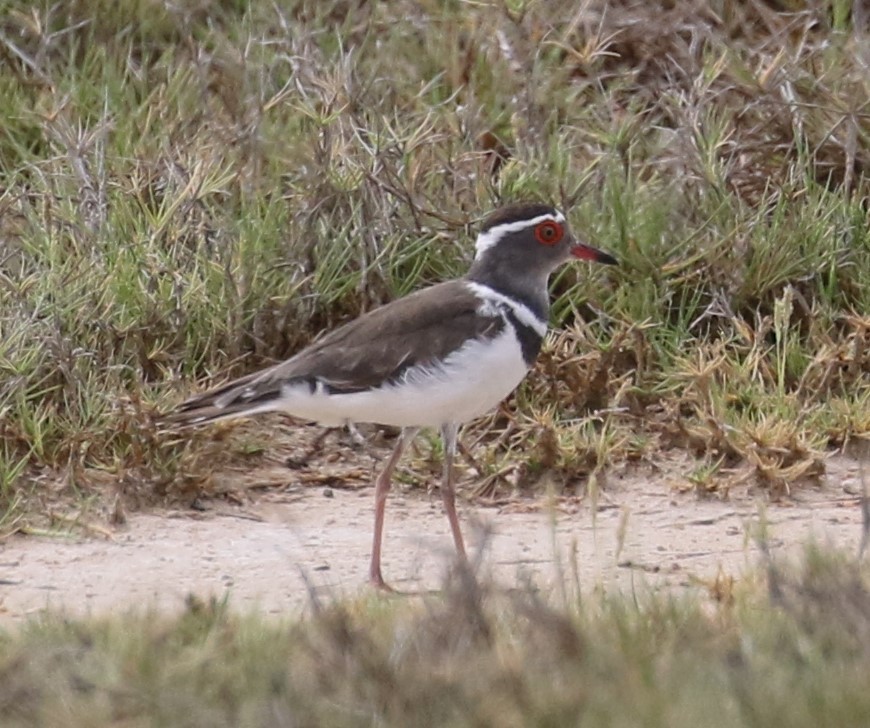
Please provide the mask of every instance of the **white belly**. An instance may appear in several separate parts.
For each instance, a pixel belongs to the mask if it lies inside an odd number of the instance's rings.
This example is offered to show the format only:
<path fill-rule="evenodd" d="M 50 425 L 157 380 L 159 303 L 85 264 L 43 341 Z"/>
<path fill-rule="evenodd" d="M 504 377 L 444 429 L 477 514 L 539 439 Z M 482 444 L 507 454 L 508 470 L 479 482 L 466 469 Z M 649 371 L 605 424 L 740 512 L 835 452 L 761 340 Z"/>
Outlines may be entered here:
<path fill-rule="evenodd" d="M 517 387 L 528 370 L 518 341 L 511 327 L 506 327 L 500 335 L 490 341 L 472 341 L 449 356 L 441 366 L 427 369 L 420 367 L 408 369 L 399 382 L 368 391 L 344 394 L 330 394 L 321 390 L 312 394 L 308 385 L 287 387 L 276 407 L 296 417 L 329 425 L 338 425 L 347 422 L 366 422 L 405 427 L 413 426 L 436 427 L 446 423 L 461 423 L 474 418 L 494 408 Z"/>

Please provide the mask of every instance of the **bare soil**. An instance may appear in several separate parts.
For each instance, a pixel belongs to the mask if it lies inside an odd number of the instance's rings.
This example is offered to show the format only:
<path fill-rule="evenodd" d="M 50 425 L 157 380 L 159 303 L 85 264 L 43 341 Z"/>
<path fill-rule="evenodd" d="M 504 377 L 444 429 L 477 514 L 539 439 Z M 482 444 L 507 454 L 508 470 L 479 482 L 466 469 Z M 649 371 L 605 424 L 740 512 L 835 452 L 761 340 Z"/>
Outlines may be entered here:
<path fill-rule="evenodd" d="M 233 506 L 224 501 L 211 501 L 206 511 L 153 510 L 130 514 L 122 526 L 102 524 L 87 537 L 13 537 L 0 544 L 0 622 L 10 624 L 49 608 L 64 610 L 72 615 L 99 615 L 131 609 L 181 610 L 190 594 L 203 599 L 228 596 L 234 608 L 289 616 L 311 608 L 313 598 L 327 600 L 365 593 L 372 524 L 373 488 L 352 482 L 342 487 L 304 483 L 289 469 L 285 488 L 252 491 L 243 505 Z M 679 590 L 712 588 L 719 576 L 739 578 L 758 564 L 759 548 L 754 536 L 762 519 L 766 520 L 769 547 L 774 554 L 796 554 L 811 539 L 857 552 L 862 537 L 861 462 L 838 454 L 827 462 L 827 474 L 818 486 L 804 487 L 774 503 L 745 489 L 727 497 L 703 498 L 680 490 L 687 463 L 673 463 L 671 468 L 638 467 L 610 476 L 594 507 L 590 498 L 512 498 L 495 505 L 463 501 L 459 510 L 472 552 L 481 572 L 507 588 L 531 582 L 545 590 L 578 575 L 580 588 Z M 397 590 L 414 593 L 438 588 L 454 551 L 438 496 L 399 487 L 388 502 L 384 567 L 385 576 Z"/>

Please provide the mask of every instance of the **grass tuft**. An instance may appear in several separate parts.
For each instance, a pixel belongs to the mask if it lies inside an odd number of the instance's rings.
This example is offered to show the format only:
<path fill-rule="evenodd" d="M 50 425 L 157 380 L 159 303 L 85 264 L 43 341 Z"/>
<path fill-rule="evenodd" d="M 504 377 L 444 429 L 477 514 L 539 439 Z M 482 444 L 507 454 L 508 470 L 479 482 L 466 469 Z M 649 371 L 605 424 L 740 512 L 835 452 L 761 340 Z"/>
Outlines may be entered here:
<path fill-rule="evenodd" d="M 277 622 L 235 613 L 227 600 L 189 600 L 185 612 L 175 618 L 144 613 L 84 621 L 49 613 L 0 638 L 0 720 L 9 727 L 52 723 L 73 726 L 164 724 L 200 726 L 288 724 L 348 726 L 363 725 L 640 725 L 694 726 L 712 720 L 719 726 L 773 726 L 862 725 L 870 714 L 866 677 L 870 655 L 870 584 L 865 568 L 841 554 L 811 548 L 798 567 L 770 561 L 765 575 L 736 582 L 724 573 L 707 586 L 707 593 L 657 594 L 638 588 L 632 596 L 599 591 L 558 598 L 525 588 L 506 591 L 466 573 L 454 573 L 441 593 L 416 599 L 364 599 L 313 605 L 310 616 Z"/>
<path fill-rule="evenodd" d="M 496 204 L 521 198 L 549 199 L 568 209 L 576 232 L 620 256 L 619 270 L 566 269 L 554 284 L 556 334 L 515 401 L 471 430 L 479 461 L 492 463 L 488 492 L 502 487 L 521 454 L 531 485 L 544 470 L 572 490 L 620 459 L 653 455 L 656 448 L 688 448 L 706 463 L 747 464 L 753 484 L 785 491 L 819 475 L 825 450 L 868 435 L 870 249 L 867 219 L 870 119 L 860 4 L 833 1 L 781 7 L 762 2 L 711 9 L 680 1 L 663 8 L 628 2 L 561 3 L 318 2 L 107 3 L 102 0 L 30 4 L 1 0 L 0 77 L 6 132 L 0 142 L 0 501 L 1 523 L 13 523 L 31 484 L 51 479 L 98 491 L 109 471 L 121 490 L 194 493 L 231 459 L 198 434 L 187 445 L 153 430 L 152 415 L 203 383 L 251 370 L 297 351 L 321 330 L 409 291 L 466 270 L 475 223 Z M 705 489 L 717 489 L 717 468 L 709 468 Z"/>

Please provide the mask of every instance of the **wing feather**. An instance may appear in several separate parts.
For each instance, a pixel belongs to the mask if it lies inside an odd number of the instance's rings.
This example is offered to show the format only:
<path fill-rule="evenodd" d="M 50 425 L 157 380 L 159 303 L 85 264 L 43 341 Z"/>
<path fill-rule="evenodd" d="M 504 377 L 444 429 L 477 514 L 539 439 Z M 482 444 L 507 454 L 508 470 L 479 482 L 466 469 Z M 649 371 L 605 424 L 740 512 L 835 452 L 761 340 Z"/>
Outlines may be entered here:
<path fill-rule="evenodd" d="M 469 340 L 496 336 L 505 324 L 501 315 L 491 308 L 482 308 L 480 300 L 461 279 L 436 285 L 382 306 L 336 329 L 286 361 L 269 368 L 232 381 L 186 401 L 166 419 L 177 424 L 193 424 L 270 409 L 270 404 L 280 399 L 284 388 L 296 384 L 307 384 L 313 391 L 321 386 L 334 393 L 349 393 L 377 387 L 396 380 L 410 367 L 432 365 L 460 348 Z"/>

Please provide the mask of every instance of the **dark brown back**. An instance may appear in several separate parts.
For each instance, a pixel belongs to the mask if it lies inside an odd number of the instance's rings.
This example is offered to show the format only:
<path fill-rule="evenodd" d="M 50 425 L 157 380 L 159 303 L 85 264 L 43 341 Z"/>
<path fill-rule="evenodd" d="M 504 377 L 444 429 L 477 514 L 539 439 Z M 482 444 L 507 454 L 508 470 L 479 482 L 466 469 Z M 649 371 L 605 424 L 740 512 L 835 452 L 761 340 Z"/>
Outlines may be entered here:
<path fill-rule="evenodd" d="M 470 338 L 492 338 L 504 329 L 502 316 L 479 316 L 480 301 L 469 289 L 464 280 L 454 280 L 430 287 L 380 307 L 338 328 L 285 362 L 258 373 L 241 378 L 184 402 L 169 419 L 176 422 L 213 420 L 280 398 L 283 386 L 306 383 L 313 389 L 319 385 L 331 392 L 346 393 L 377 387 L 395 381 L 409 367 L 434 364 L 460 348 Z"/>

